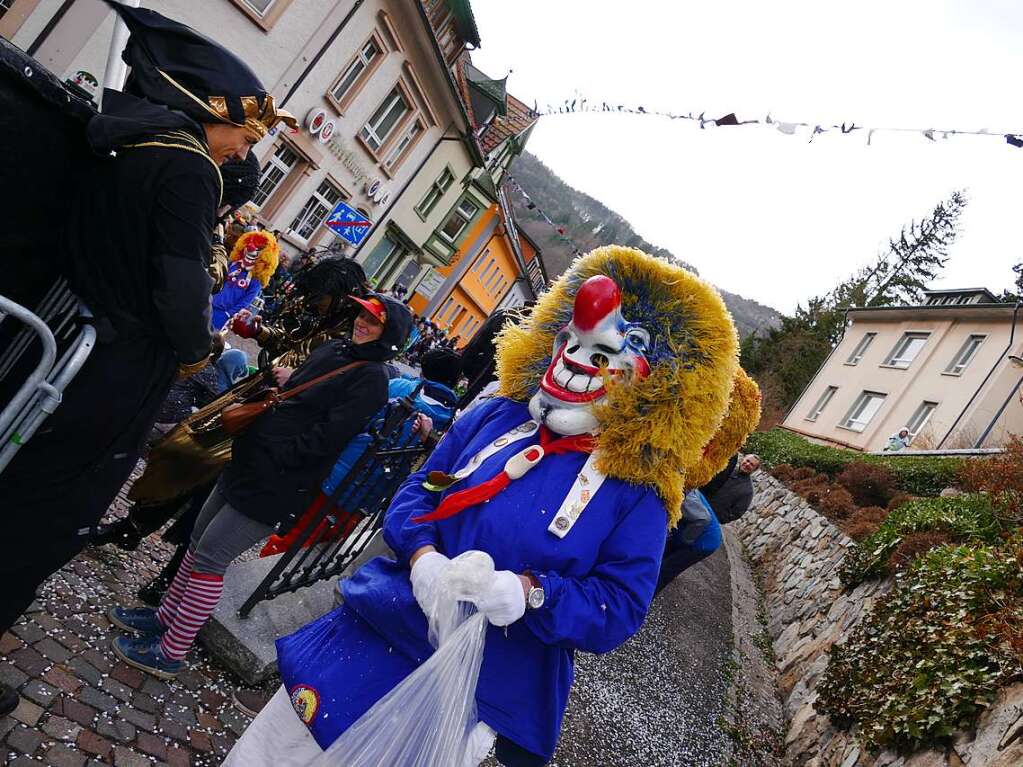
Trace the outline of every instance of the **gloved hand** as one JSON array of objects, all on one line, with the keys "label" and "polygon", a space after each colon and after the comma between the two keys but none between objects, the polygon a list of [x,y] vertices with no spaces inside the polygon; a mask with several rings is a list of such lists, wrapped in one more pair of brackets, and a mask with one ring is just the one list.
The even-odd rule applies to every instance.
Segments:
[{"label": "gloved hand", "polygon": [[478,767],[487,757],[494,744],[497,734],[491,727],[484,722],[480,721],[468,733],[463,763],[460,767]]},{"label": "gloved hand", "polygon": [[424,614],[429,618],[435,605],[434,592],[439,575],[450,563],[450,559],[439,552],[431,551],[420,556],[412,567],[410,578],[414,595]]},{"label": "gloved hand", "polygon": [[526,607],[525,595],[521,578],[516,573],[506,570],[495,572],[492,580],[482,590],[476,602],[478,610],[485,615],[489,622],[497,626],[506,626],[518,620],[524,615]]}]

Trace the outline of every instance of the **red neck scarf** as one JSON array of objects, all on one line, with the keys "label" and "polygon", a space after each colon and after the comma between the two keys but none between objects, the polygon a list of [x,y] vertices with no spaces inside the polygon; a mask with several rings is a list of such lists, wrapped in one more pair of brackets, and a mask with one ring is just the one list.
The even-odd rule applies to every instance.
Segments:
[{"label": "red neck scarf", "polygon": [[[506,468],[490,479],[475,487],[455,492],[444,498],[435,510],[412,519],[416,523],[446,519],[459,513],[468,507],[488,501],[509,486],[512,480],[508,472]],[[595,439],[591,434],[560,437],[542,425],[539,430],[540,446],[543,450],[540,460],[551,455],[572,452],[592,453],[595,445]],[[536,447],[526,448],[518,454],[525,454],[528,460],[537,462],[537,452]]]}]

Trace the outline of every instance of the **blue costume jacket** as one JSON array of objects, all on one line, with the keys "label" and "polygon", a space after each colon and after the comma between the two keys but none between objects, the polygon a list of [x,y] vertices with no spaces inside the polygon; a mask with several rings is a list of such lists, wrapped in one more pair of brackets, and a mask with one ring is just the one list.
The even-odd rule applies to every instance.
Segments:
[{"label": "blue costume jacket", "polygon": [[211,327],[218,332],[234,314],[241,310],[250,308],[252,304],[260,295],[262,291],[262,287],[258,280],[250,277],[246,288],[242,288],[230,278],[245,270],[240,261],[236,261],[231,263],[228,269],[228,275],[221,290],[212,296],[211,302],[212,306]]},{"label": "blue costume jacket", "polygon": [[[585,453],[551,455],[486,504],[474,506],[447,520],[418,524],[411,519],[434,509],[445,494],[428,491],[422,485],[428,471],[454,472],[495,439],[531,419],[525,405],[498,397],[471,410],[452,427],[422,469],[408,478],[397,492],[385,519],[384,536],[398,559],[375,558],[342,584],[345,606],[320,621],[338,621],[346,611],[356,613],[376,634],[383,649],[367,650],[362,661],[358,647],[366,643],[364,630],[341,651],[364,682],[367,707],[431,654],[425,617],[412,594],[408,562],[414,550],[431,543],[450,558],[474,548],[491,554],[498,569],[535,573],[545,589],[545,604],[506,628],[489,627],[477,693],[479,717],[504,736],[532,752],[549,758],[554,753],[573,677],[573,651],[606,652],[616,648],[641,627],[652,599],[666,538],[666,510],[653,489],[607,478],[566,537],[560,540],[547,529],[585,461]],[[474,486],[501,472],[507,459],[537,438],[509,444],[448,493]],[[290,690],[301,680],[301,672],[283,656],[280,670]],[[321,745],[326,746],[347,726],[328,735],[314,721],[309,724]],[[387,663],[394,665],[394,679],[381,689],[377,680],[388,675]],[[366,662],[375,664],[366,675]]]}]

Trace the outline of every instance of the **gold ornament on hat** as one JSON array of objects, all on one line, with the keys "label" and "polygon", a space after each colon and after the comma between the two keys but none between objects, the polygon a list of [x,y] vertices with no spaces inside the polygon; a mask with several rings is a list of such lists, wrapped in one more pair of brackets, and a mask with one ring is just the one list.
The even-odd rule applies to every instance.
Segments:
[{"label": "gold ornament on hat", "polygon": [[163,70],[157,70],[164,79],[198,104],[218,121],[246,128],[249,134],[258,140],[267,135],[268,130],[279,122],[283,122],[291,129],[298,129],[298,121],[291,113],[276,107],[273,96],[269,94],[262,95],[262,107],[258,96],[239,96],[245,118],[243,123],[236,122],[231,118],[226,96],[211,96],[205,102],[183,86]]}]

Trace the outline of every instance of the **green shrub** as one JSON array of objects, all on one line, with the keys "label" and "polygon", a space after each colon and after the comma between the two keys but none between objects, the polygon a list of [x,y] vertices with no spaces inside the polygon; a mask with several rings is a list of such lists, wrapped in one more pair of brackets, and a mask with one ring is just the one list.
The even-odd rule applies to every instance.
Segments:
[{"label": "green shrub", "polygon": [[854,586],[871,577],[879,577],[889,573],[888,559],[906,535],[922,532],[940,532],[949,534],[958,542],[971,542],[990,543],[997,541],[1002,528],[987,497],[977,494],[946,498],[921,498],[907,502],[890,513],[877,531],[860,542],[847,553],[839,573],[842,582],[847,586]]},{"label": "green shrub", "polygon": [[748,439],[744,449],[758,454],[768,465],[789,464],[794,467],[808,467],[833,476],[839,473],[850,463],[856,461],[884,466],[892,475],[896,486],[903,491],[916,495],[937,495],[942,489],[955,484],[966,459],[956,457],[896,455],[880,456],[863,454],[855,451],[815,444],[787,430],[777,428],[766,432],[754,432]]},{"label": "green shrub", "polygon": [[868,748],[887,746],[914,748],[971,725],[980,711],[991,703],[998,689],[1023,671],[1023,651],[1007,632],[1023,620],[1023,540],[1017,538],[1001,546],[943,546],[923,554],[898,578],[892,590],[880,598],[843,645],[831,648],[829,664],[818,687],[819,698],[814,706],[839,726],[860,725],[860,738]]}]

